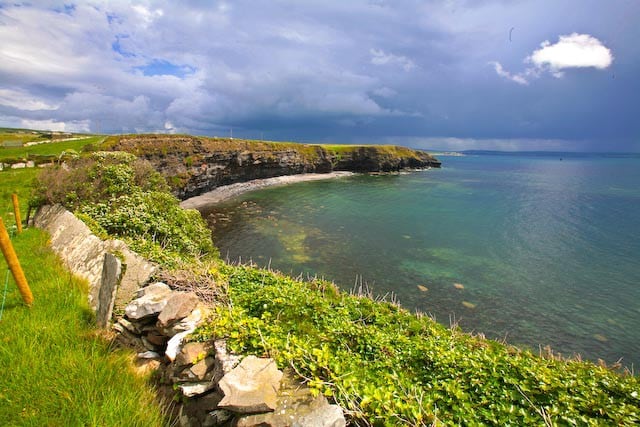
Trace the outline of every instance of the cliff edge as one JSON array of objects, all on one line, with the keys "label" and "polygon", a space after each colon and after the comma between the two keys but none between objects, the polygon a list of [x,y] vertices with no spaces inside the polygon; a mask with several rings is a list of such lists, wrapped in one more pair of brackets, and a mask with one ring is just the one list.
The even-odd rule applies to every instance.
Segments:
[{"label": "cliff edge", "polygon": [[106,142],[109,149],[128,152],[150,161],[156,169],[166,177],[178,198],[184,199],[202,194],[220,186],[253,180],[305,173],[326,173],[334,171],[371,172],[388,172],[411,168],[440,167],[440,161],[426,152],[398,146],[378,145],[324,145],[240,140],[236,139],[199,137],[184,135],[124,135],[110,137]]}]

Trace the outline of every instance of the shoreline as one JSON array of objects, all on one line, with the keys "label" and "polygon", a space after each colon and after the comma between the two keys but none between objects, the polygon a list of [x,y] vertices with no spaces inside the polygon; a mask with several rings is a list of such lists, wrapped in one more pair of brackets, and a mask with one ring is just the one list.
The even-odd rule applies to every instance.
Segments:
[{"label": "shoreline", "polygon": [[180,202],[180,206],[184,209],[201,209],[230,199],[245,193],[269,187],[286,185],[301,182],[324,180],[352,176],[356,173],[345,171],[334,171],[327,173],[310,173],[281,176],[254,180],[217,187],[213,190],[184,200]]}]

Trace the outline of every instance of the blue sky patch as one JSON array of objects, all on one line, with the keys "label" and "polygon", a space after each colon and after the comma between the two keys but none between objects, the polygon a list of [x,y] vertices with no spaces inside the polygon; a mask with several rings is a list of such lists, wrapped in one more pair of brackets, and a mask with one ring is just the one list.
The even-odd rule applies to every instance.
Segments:
[{"label": "blue sky patch", "polygon": [[137,56],[134,53],[126,51],[122,46],[121,41],[121,39],[128,38],[128,36],[126,35],[117,35],[115,40],[112,44],[112,50],[116,52],[124,57],[128,57],[128,58]]},{"label": "blue sky patch", "polygon": [[136,69],[142,71],[145,76],[170,75],[182,78],[189,74],[191,74],[195,71],[193,67],[182,65],[176,65],[165,60],[155,59],[145,66],[136,67]]}]

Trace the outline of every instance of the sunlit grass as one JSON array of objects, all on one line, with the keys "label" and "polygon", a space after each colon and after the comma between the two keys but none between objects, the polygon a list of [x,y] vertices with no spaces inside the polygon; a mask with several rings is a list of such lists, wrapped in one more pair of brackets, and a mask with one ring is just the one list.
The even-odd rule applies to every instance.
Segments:
[{"label": "sunlit grass", "polygon": [[36,168],[26,168],[24,169],[17,169],[4,171],[0,171],[0,217],[2,217],[7,227],[14,223],[13,214],[13,208],[11,194],[17,193],[20,204],[21,218],[25,220],[28,207],[28,201],[31,194],[31,186],[40,169]]},{"label": "sunlit grass", "polygon": [[74,140],[46,143],[25,147],[0,147],[0,160],[11,158],[25,158],[29,155],[58,155],[66,150],[71,150],[80,151],[85,145],[98,143],[105,138],[101,136],[94,136],[85,138]]},{"label": "sunlit grass", "polygon": [[[100,337],[94,328],[94,317],[87,304],[86,284],[73,276],[61,266],[60,260],[47,247],[47,234],[36,229],[29,229],[14,238],[14,245],[34,296],[33,308],[24,306],[15,284],[10,278],[0,331],[0,418],[2,425],[64,426],[79,425],[102,426],[156,426],[164,423],[161,407],[155,400],[155,393],[145,380],[136,376],[131,369],[131,353],[119,350],[113,352],[108,341]],[[4,288],[6,265],[3,259],[0,264],[2,290]]]}]

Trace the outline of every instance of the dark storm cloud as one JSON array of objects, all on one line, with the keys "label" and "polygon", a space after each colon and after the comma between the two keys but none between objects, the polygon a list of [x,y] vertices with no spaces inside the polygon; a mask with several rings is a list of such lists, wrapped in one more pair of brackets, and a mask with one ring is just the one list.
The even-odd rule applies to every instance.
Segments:
[{"label": "dark storm cloud", "polygon": [[[562,2],[540,1],[368,1],[174,2],[170,1],[47,3],[17,5],[6,3],[0,9],[0,124],[114,132],[183,132],[226,136],[233,127],[233,136],[308,141],[403,143],[437,148],[604,149],[640,150],[640,125],[636,124],[639,108],[630,95],[640,91],[636,77],[640,70],[639,31],[633,23],[639,15],[637,2],[620,0],[609,2],[577,1]],[[612,62],[598,62],[592,66],[566,66],[563,41],[579,46],[598,43],[611,54]],[[579,50],[571,65],[584,63]]]}]

